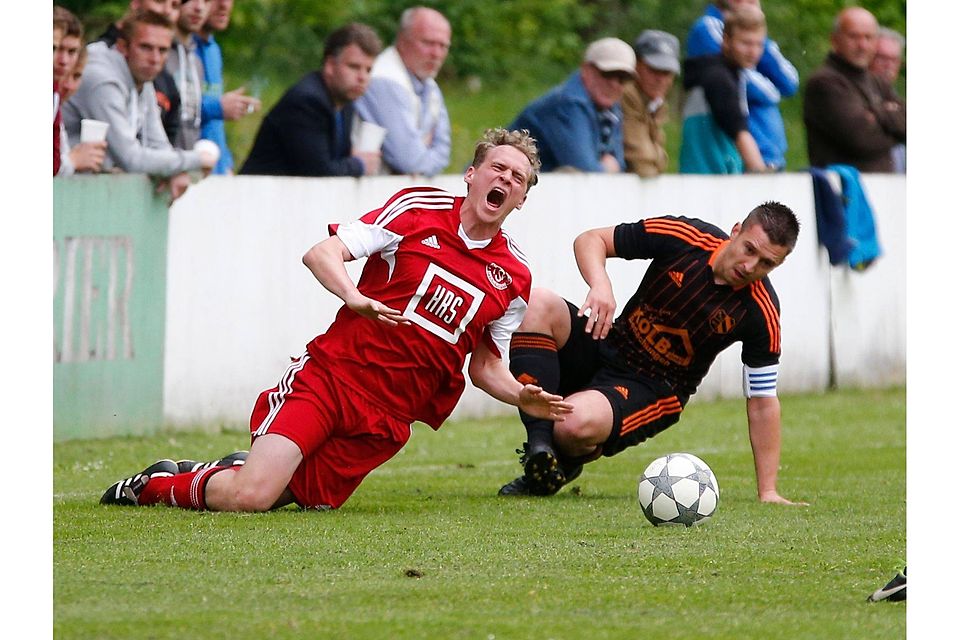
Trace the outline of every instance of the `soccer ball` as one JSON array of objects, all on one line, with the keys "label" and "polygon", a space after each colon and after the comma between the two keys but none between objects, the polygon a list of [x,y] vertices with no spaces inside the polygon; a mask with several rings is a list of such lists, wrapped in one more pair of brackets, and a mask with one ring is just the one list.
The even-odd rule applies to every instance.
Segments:
[{"label": "soccer ball", "polygon": [[684,525],[688,527],[705,522],[715,513],[719,499],[719,488],[716,477],[708,465],[696,456],[686,453],[672,453],[656,459],[644,471],[639,483],[638,492],[639,503],[646,518],[654,525]]}]

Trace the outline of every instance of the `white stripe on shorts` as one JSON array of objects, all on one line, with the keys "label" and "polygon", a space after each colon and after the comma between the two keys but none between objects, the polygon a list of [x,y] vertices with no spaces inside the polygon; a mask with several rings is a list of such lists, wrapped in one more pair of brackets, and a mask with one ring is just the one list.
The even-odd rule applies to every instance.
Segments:
[{"label": "white stripe on shorts", "polygon": [[293,380],[298,372],[302,370],[309,359],[311,359],[306,351],[299,359],[291,363],[283,375],[278,385],[277,391],[271,392],[268,397],[268,402],[270,409],[267,415],[254,433],[254,437],[258,437],[266,433],[282,407],[286,396],[292,389]]}]

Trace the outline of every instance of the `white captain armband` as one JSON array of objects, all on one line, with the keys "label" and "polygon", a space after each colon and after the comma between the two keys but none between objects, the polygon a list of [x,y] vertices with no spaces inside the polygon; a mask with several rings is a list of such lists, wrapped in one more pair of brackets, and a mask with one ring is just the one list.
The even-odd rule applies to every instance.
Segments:
[{"label": "white captain armband", "polygon": [[746,398],[759,397],[777,397],[777,390],[778,364],[768,366],[758,367],[743,366],[743,393]]}]

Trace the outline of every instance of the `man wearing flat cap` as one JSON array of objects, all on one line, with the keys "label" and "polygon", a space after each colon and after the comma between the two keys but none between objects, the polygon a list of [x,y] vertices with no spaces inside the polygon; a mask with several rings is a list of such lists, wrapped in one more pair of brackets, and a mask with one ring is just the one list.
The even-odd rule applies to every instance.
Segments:
[{"label": "man wearing flat cap", "polygon": [[652,177],[664,172],[668,163],[664,125],[668,118],[667,96],[680,69],[678,39],[671,34],[656,30],[645,30],[636,39],[633,46],[637,59],[635,80],[625,86],[622,101],[624,116],[624,153],[627,169],[643,177]]},{"label": "man wearing flat cap", "polygon": [[557,170],[618,173],[625,170],[623,135],[623,112],[620,104],[625,85],[636,76],[636,56],[632,47],[620,39],[607,37],[593,42],[587,48],[581,65],[566,81],[530,103],[509,126],[510,130],[528,129],[537,142],[544,172]]}]

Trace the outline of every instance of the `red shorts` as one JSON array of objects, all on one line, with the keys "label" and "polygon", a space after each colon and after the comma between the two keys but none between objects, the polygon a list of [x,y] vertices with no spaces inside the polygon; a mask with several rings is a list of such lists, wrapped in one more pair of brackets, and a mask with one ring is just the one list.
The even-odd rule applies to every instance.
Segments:
[{"label": "red shorts", "polygon": [[298,445],[303,455],[303,460],[293,475],[288,485],[298,505],[305,508],[337,508],[343,504],[371,471],[391,458],[405,445],[410,436],[410,424],[392,416],[338,380],[335,371],[305,354],[290,365],[277,387],[260,393],[251,417],[251,440],[267,433],[283,435]]}]

